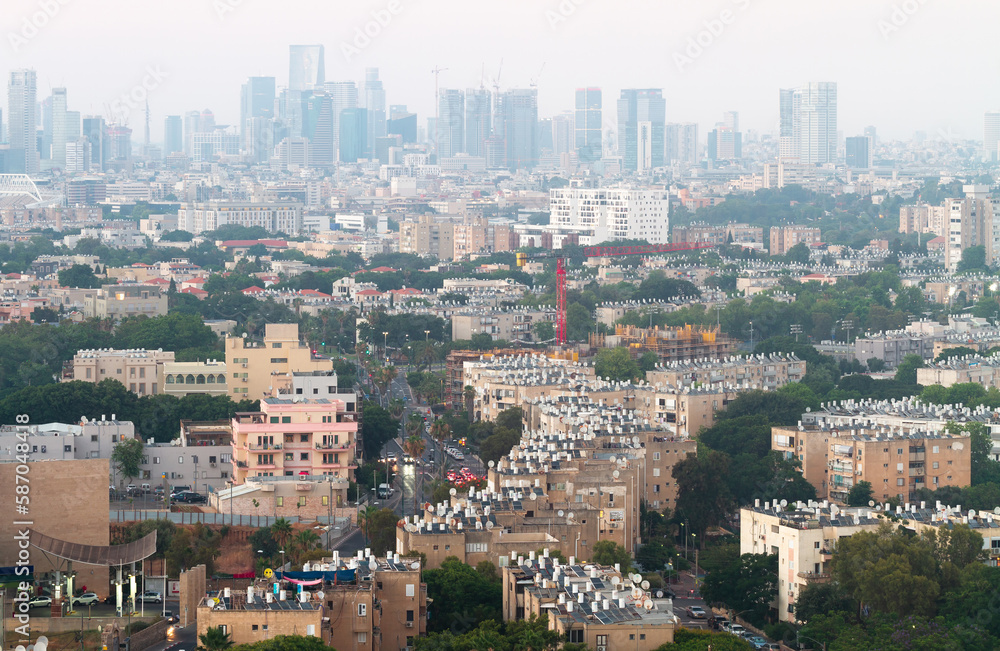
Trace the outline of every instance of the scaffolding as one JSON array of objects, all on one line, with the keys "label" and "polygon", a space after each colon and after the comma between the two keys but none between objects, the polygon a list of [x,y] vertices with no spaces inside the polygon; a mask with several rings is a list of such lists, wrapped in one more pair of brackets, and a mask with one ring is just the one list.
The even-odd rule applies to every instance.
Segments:
[{"label": "scaffolding", "polygon": [[590,343],[592,348],[619,347],[628,347],[633,357],[638,357],[647,352],[654,352],[661,362],[687,360],[706,357],[711,358],[720,358],[730,355],[736,351],[737,343],[716,326],[685,325],[680,327],[666,328],[644,328],[617,324],[614,335],[590,334]]}]

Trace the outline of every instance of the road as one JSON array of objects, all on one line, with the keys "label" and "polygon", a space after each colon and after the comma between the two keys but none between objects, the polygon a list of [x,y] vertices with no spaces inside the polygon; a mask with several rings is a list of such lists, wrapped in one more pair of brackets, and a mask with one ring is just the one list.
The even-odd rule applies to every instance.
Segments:
[{"label": "road", "polygon": [[175,626],[168,630],[167,639],[163,642],[157,644],[147,648],[146,651],[165,651],[169,649],[179,651],[194,651],[197,647],[197,627],[194,622],[190,622],[186,627]]}]

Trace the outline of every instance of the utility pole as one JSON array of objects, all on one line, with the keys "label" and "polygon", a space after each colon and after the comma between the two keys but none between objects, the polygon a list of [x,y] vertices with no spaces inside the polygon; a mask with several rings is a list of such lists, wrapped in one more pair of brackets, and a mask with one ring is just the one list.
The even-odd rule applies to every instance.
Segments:
[{"label": "utility pole", "polygon": [[802,329],[800,324],[792,324],[790,327],[790,331],[795,337],[796,343],[798,343],[798,336],[802,333]]},{"label": "utility pole", "polygon": [[749,322],[750,330],[750,352],[753,353],[753,322],[751,321]]},{"label": "utility pole", "polygon": [[850,343],[850,332],[854,325],[852,320],[843,320],[841,324],[842,329],[846,330],[847,334],[847,338],[846,340],[849,345]]}]

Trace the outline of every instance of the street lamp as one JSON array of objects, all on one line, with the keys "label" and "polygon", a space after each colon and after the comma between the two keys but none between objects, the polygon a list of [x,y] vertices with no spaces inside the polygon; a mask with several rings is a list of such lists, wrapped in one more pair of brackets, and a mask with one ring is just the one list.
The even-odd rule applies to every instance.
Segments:
[{"label": "street lamp", "polygon": [[387,346],[387,337],[388,333],[389,332],[385,331],[382,333],[384,337],[384,353],[386,364],[387,366],[389,362]]},{"label": "street lamp", "polygon": [[798,342],[798,337],[802,332],[802,328],[800,324],[792,324],[790,327],[790,331],[795,337],[797,344]]},{"label": "street lamp", "polygon": [[821,642],[812,638],[805,636],[803,636],[796,632],[796,642],[797,646],[801,649],[802,648],[801,640],[808,640],[821,645],[823,651],[826,651],[827,646],[825,642]]}]

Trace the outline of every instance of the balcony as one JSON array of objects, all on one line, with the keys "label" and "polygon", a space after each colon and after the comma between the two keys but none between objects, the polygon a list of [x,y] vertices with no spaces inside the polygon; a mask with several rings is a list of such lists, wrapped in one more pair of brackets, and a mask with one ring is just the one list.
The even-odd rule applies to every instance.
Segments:
[{"label": "balcony", "polygon": [[831,577],[829,573],[801,572],[797,573],[798,578],[803,579],[808,583],[815,583],[820,584],[829,582]]},{"label": "balcony", "polygon": [[282,450],[282,443],[248,443],[245,445],[245,449],[252,450]]},{"label": "balcony", "polygon": [[248,463],[245,461],[236,461],[236,467],[239,468],[244,468],[244,469],[248,467]]},{"label": "balcony", "polygon": [[338,452],[347,451],[353,448],[354,446],[353,442],[336,443],[316,442],[315,447],[316,450],[334,451]]}]

